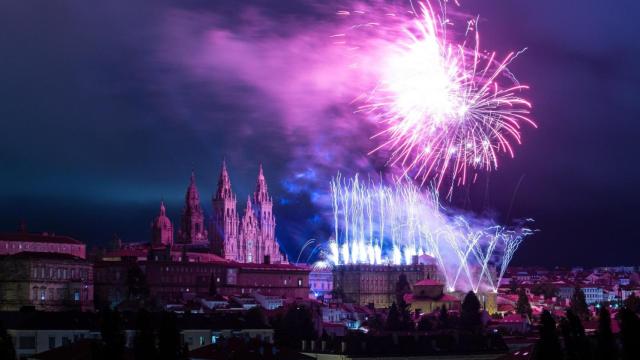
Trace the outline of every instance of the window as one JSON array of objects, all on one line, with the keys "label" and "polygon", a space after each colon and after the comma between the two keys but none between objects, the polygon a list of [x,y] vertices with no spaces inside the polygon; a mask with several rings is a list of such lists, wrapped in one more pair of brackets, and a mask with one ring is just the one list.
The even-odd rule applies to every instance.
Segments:
[{"label": "window", "polygon": [[212,344],[216,344],[218,337],[219,336],[213,335],[211,337],[211,342]]},{"label": "window", "polygon": [[202,345],[200,346],[205,345],[205,338],[204,336],[200,336],[199,339],[199,344]]},{"label": "window", "polygon": [[297,282],[298,286],[298,287],[302,287],[303,282],[302,278],[298,278]]},{"label": "window", "polygon": [[40,289],[40,299],[41,301],[45,301],[46,299],[46,288],[42,287]]},{"label": "window", "polygon": [[74,292],[74,297],[73,295],[74,301],[80,301],[80,291],[77,289],[75,289]]},{"label": "window", "polygon": [[56,340],[55,336],[50,336],[48,339],[49,349],[52,349],[56,347]]},{"label": "window", "polygon": [[70,344],[71,344],[70,338],[68,337],[63,336],[62,339],[62,346],[66,346]]}]

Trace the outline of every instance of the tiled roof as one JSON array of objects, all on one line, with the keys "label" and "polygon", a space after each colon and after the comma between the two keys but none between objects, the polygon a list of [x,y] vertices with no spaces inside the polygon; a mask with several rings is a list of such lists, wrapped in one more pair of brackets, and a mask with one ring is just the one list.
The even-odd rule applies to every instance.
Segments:
[{"label": "tiled roof", "polygon": [[78,245],[83,245],[83,243],[79,241],[68,236],[60,236],[54,234],[50,235],[46,233],[38,234],[40,233],[2,233],[0,236],[0,241],[30,242],[49,243],[69,244]]},{"label": "tiled roof", "polygon": [[436,280],[430,279],[424,279],[419,281],[414,285],[419,286],[428,286],[443,285],[442,283]]},{"label": "tiled roof", "polygon": [[303,268],[295,265],[289,264],[268,264],[246,263],[236,263],[232,265],[237,265],[240,269],[255,270],[283,270],[292,271],[309,272],[309,269]]}]

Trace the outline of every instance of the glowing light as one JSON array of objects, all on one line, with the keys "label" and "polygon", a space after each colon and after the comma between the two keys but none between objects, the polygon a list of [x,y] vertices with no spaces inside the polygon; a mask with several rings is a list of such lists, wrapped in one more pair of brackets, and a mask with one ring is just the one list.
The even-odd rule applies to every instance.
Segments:
[{"label": "glowing light", "polygon": [[[456,42],[454,20],[448,17],[446,0],[436,6],[440,10],[437,14],[429,1],[420,3],[416,12],[403,17],[402,12],[380,16],[361,25],[352,27],[351,37],[354,42],[361,41],[363,46],[352,46],[363,53],[372,52],[383,59],[371,66],[378,79],[374,88],[358,98],[358,111],[368,114],[384,126],[373,138],[381,142],[370,153],[382,150],[389,154],[388,163],[397,166],[423,184],[433,180],[438,190],[445,180],[449,186],[449,196],[455,184],[464,184],[472,173],[497,169],[500,152],[514,157],[513,143],[521,143],[521,126],[525,123],[537,126],[529,117],[531,103],[520,95],[528,86],[519,84],[507,68],[520,53],[511,52],[499,60],[497,54],[481,51],[476,19],[466,19]],[[344,11],[340,15],[357,15],[362,13]]]},{"label": "glowing light", "polygon": [[351,179],[344,179],[339,175],[331,181],[331,190],[335,233],[327,246],[329,250],[329,261],[334,265],[363,264],[412,264],[414,255],[423,256],[427,253],[439,268],[449,290],[484,290],[495,291],[515,252],[524,238],[532,234],[532,230],[523,227],[510,229],[485,220],[470,221],[461,216],[448,215],[442,207],[435,192],[422,193],[418,187],[407,181],[402,181],[391,187],[360,180],[358,176]]}]

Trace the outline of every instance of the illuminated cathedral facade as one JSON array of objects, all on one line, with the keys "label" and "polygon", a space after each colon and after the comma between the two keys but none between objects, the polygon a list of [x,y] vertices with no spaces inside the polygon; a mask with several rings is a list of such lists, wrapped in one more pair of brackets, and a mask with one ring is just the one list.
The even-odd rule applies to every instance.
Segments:
[{"label": "illuminated cathedral facade", "polygon": [[153,220],[151,247],[156,248],[179,248],[185,251],[207,251],[227,260],[243,263],[287,263],[286,256],[281,252],[275,236],[276,221],[273,212],[273,200],[269,193],[261,164],[259,169],[256,188],[252,196],[248,196],[242,216],[238,211],[236,196],[231,187],[231,182],[225,162],[223,162],[216,190],[212,197],[213,212],[210,221],[206,220],[193,173],[185,196],[185,203],[175,241],[173,225],[166,214],[165,204],[161,202],[159,215]]}]

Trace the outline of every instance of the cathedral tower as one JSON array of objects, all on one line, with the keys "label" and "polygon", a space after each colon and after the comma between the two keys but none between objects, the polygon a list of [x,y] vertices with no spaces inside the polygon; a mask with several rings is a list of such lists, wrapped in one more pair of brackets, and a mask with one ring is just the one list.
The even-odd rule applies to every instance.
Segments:
[{"label": "cathedral tower", "polygon": [[235,194],[232,191],[230,179],[227,170],[225,161],[223,161],[216,192],[212,198],[213,215],[210,230],[212,252],[229,260],[235,260],[238,255],[238,229],[239,225],[238,216],[236,208],[237,203]]},{"label": "cathedral tower", "polygon": [[259,262],[269,261],[270,262],[285,262],[286,260],[281,252],[278,244],[275,238],[275,218],[273,214],[273,200],[269,194],[268,189],[263,170],[262,165],[260,163],[256,187],[253,197],[258,225],[258,232],[257,236],[258,242],[257,254]]},{"label": "cathedral tower", "polygon": [[152,246],[154,247],[171,246],[173,243],[173,226],[170,220],[166,215],[166,210],[165,206],[163,202],[161,202],[159,215],[155,218],[151,226],[152,230]]},{"label": "cathedral tower", "polygon": [[192,171],[190,182],[185,197],[185,207],[184,207],[181,219],[181,226],[178,235],[178,243],[183,244],[187,244],[201,246],[206,246],[208,242],[206,229],[204,225],[204,214],[201,205],[198,191],[195,182],[195,175]]}]

